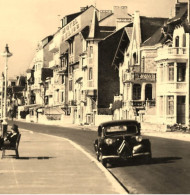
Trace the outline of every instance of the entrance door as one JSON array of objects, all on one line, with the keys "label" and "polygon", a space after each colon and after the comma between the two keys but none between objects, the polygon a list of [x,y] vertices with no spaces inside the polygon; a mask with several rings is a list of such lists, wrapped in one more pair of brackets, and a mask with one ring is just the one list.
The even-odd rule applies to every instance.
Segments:
[{"label": "entrance door", "polygon": [[145,100],[148,100],[146,99],[151,100],[152,100],[152,85],[150,84],[146,84],[145,89]]},{"label": "entrance door", "polygon": [[177,96],[177,123],[185,124],[185,96]]}]

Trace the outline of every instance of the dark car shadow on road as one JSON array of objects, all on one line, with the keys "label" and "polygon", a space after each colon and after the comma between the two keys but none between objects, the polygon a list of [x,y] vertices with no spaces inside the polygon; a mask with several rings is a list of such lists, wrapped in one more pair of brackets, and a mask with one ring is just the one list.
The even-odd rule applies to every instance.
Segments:
[{"label": "dark car shadow on road", "polygon": [[156,157],[158,158],[153,158],[148,162],[144,161],[146,160],[140,159],[130,159],[126,161],[121,161],[119,160],[113,163],[112,162],[108,168],[124,167],[125,166],[136,166],[145,165],[158,164],[173,163],[177,160],[181,160],[183,158],[179,157]]},{"label": "dark car shadow on road", "polygon": [[[47,160],[52,158],[56,158],[55,157],[43,156],[38,156],[36,157],[19,157],[18,160],[28,160],[32,159],[43,160]],[[12,155],[6,155],[5,159],[6,158],[16,158],[16,156]]]}]

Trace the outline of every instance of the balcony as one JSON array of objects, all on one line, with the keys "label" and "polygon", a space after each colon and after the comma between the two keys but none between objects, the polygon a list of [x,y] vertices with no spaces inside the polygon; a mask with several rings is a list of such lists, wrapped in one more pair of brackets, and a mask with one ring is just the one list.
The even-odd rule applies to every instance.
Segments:
[{"label": "balcony", "polygon": [[49,46],[49,51],[53,53],[55,53],[59,51],[59,48],[54,44],[56,43],[51,43]]},{"label": "balcony", "polygon": [[58,67],[58,74],[65,74],[67,69],[67,66],[62,66],[64,67]]},{"label": "balcony", "polygon": [[152,82],[156,82],[156,73],[127,73],[127,72],[123,74],[123,82],[130,82],[141,81]]},{"label": "balcony", "polygon": [[187,48],[183,47],[164,47],[166,48],[162,48],[158,49],[158,55],[156,59],[154,60],[157,61],[165,59],[187,59],[188,57],[187,52]]},{"label": "balcony", "polygon": [[169,93],[183,93],[188,91],[188,86],[186,82],[175,82],[171,83],[160,83],[156,86],[158,86],[157,91],[158,89],[158,94]]},{"label": "balcony", "polygon": [[135,107],[146,107],[144,106],[150,107],[154,107],[156,104],[155,100],[148,100],[144,101],[140,100],[131,100],[129,103],[130,106]]}]

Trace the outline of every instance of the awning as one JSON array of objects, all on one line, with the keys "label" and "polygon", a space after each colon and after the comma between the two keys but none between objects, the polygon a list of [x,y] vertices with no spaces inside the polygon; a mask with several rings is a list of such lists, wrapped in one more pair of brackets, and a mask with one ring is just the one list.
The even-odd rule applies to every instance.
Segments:
[{"label": "awning", "polygon": [[26,111],[30,109],[36,109],[43,106],[40,104],[31,104],[29,105],[25,105],[24,108],[25,112]]},{"label": "awning", "polygon": [[78,81],[78,83],[84,78],[82,77],[78,77],[80,78],[76,79],[75,83],[77,83]]},{"label": "awning", "polygon": [[63,110],[59,107],[47,107],[44,109],[44,113],[48,115],[48,114],[51,115],[65,114],[65,111]]}]

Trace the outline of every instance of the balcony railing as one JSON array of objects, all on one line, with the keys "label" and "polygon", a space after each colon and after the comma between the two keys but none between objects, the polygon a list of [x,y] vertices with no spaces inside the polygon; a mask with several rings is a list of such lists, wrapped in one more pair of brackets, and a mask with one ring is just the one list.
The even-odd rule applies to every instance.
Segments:
[{"label": "balcony railing", "polygon": [[67,68],[68,67],[64,66],[62,67],[58,67],[58,73],[60,74],[64,74],[66,72]]},{"label": "balcony railing", "polygon": [[156,61],[161,59],[170,58],[181,58],[185,57],[186,59],[187,55],[187,48],[183,47],[165,47],[167,48],[162,48],[158,49],[158,55],[156,59]]},{"label": "balcony railing", "polygon": [[154,73],[127,73],[127,72],[123,74],[123,82],[139,81],[144,81],[155,82],[156,80],[156,74]]},{"label": "balcony railing", "polygon": [[131,100],[130,102],[130,106],[137,107],[146,107],[144,106],[152,107],[156,105],[156,104],[155,100],[148,100],[144,101],[138,100]]},{"label": "balcony railing", "polygon": [[184,92],[188,90],[188,88],[187,90],[188,86],[186,82],[174,82],[172,83],[159,83],[158,85],[158,89],[157,87],[159,94],[160,92],[160,94],[164,92],[165,93],[171,92],[173,93],[180,92]]}]

